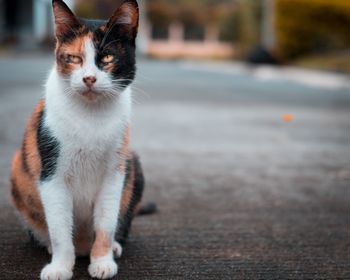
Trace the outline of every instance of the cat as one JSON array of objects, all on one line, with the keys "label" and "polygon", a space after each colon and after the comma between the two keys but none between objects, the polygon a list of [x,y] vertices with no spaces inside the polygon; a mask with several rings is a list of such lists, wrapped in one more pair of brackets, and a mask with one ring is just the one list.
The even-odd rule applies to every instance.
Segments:
[{"label": "cat", "polygon": [[12,202],[33,237],[52,254],[51,262],[42,269],[40,276],[41,280],[64,280],[72,278],[76,255],[91,256],[88,271],[91,277],[106,279],[115,276],[118,268],[114,258],[122,254],[122,243],[126,239],[132,218],[139,209],[144,186],[144,179],[138,156],[129,150],[131,103],[131,85],[135,76],[135,39],[137,34],[139,15],[137,0],[123,0],[108,21],[78,19],[62,0],[52,0],[56,36],[55,63],[47,80],[44,97],[36,107],[27,125],[22,146],[16,153],[12,162],[11,181]]}]

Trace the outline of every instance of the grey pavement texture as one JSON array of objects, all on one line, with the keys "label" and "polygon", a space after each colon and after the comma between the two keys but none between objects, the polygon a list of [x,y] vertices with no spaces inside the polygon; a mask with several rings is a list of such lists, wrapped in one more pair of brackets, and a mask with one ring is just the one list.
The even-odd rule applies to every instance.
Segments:
[{"label": "grey pavement texture", "polygon": [[[139,217],[134,220],[130,237],[119,265],[119,279],[350,279],[350,92],[347,88],[334,90],[304,86],[293,82],[260,80],[248,73],[214,70],[193,62],[160,62],[140,60],[138,77],[134,93],[135,98],[133,132],[133,145],[140,155],[145,171],[147,183],[144,201],[156,201],[159,211],[156,215]],[[45,251],[32,246],[8,202],[9,165],[12,154],[20,145],[26,121],[35,104],[43,94],[42,85],[52,62],[51,56],[34,56],[0,58],[0,279],[37,279],[43,265],[50,260]],[[88,259],[77,259],[73,279],[89,279],[87,271]],[[296,119],[288,124],[281,119],[284,114],[292,114]]]}]

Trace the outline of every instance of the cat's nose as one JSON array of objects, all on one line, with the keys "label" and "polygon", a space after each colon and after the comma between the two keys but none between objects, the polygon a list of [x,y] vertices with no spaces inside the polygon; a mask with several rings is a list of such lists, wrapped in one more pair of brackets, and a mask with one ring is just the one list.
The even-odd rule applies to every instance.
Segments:
[{"label": "cat's nose", "polygon": [[88,76],[83,78],[83,82],[85,83],[87,87],[91,88],[96,81],[96,77],[92,76]]}]

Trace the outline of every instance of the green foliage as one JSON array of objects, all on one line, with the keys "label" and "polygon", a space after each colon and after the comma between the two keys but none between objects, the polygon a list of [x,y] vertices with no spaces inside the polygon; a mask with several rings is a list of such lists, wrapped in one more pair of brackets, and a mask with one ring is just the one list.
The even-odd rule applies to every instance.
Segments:
[{"label": "green foliage", "polygon": [[278,49],[281,55],[286,58],[293,58],[310,53],[324,52],[333,50],[350,48],[350,34],[349,30],[350,24],[350,1],[344,0],[276,0],[276,30],[278,45]]}]

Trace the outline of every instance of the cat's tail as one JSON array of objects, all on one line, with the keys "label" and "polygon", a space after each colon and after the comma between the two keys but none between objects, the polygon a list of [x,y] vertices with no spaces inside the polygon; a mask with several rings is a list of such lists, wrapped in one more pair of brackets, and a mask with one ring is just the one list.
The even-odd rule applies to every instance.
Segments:
[{"label": "cat's tail", "polygon": [[156,203],[152,202],[148,202],[148,203],[141,205],[139,209],[137,210],[136,214],[137,216],[146,215],[150,215],[156,213],[158,211]]}]

